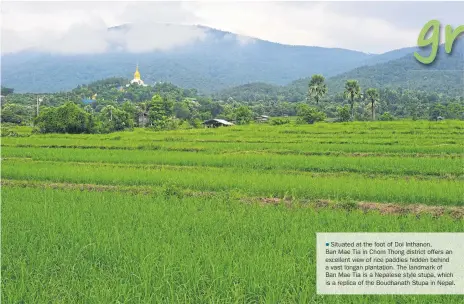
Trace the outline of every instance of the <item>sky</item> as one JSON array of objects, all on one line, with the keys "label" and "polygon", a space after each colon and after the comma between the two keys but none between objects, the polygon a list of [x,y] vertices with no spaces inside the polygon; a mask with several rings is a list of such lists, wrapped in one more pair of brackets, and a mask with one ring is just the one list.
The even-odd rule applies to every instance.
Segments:
[{"label": "sky", "polygon": [[[249,2],[242,1],[174,2],[149,1],[141,2],[106,1],[101,2],[87,1],[1,1],[1,48],[2,54],[33,48],[44,51],[69,54],[80,53],[103,53],[116,41],[125,45],[128,51],[141,52],[156,50],[167,50],[185,45],[197,40],[205,39],[206,35],[203,29],[176,25],[191,25],[198,24],[239,34],[238,41],[244,45],[254,42],[250,37],[286,44],[342,48],[371,53],[381,53],[408,46],[415,46],[421,28],[431,19],[438,19],[444,26],[449,24],[455,27],[464,23],[464,2],[382,2],[378,1],[364,2],[302,2],[273,2],[269,1]],[[126,33],[106,31],[108,27],[127,23],[133,24],[132,28]]]}]

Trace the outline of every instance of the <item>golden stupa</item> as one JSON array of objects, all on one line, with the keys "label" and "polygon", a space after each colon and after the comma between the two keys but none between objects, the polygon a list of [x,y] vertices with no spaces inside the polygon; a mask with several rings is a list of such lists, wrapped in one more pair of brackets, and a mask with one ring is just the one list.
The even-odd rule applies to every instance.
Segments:
[{"label": "golden stupa", "polygon": [[137,80],[141,80],[140,75],[139,69],[138,68],[138,64],[136,67],[136,70],[134,74],[134,79]]},{"label": "golden stupa", "polygon": [[138,64],[137,63],[136,69],[133,80],[131,80],[130,84],[126,85],[128,86],[132,84],[138,84],[136,85],[146,86],[141,78],[141,76],[139,70]]}]

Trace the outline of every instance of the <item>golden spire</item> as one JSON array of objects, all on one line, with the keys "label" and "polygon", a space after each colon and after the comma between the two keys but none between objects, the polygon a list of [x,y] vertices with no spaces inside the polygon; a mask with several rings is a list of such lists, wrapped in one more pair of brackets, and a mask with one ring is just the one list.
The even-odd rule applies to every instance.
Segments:
[{"label": "golden spire", "polygon": [[134,79],[138,80],[142,79],[140,77],[140,73],[138,69],[138,64],[137,64],[135,73],[134,74]]}]

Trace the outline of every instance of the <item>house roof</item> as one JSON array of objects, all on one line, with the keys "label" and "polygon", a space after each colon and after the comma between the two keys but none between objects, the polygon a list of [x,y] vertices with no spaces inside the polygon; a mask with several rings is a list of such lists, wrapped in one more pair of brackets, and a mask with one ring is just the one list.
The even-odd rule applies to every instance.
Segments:
[{"label": "house roof", "polygon": [[228,125],[233,125],[233,123],[227,121],[222,119],[209,119],[211,120],[207,120],[202,123],[205,124],[215,122],[217,122],[221,124]]}]

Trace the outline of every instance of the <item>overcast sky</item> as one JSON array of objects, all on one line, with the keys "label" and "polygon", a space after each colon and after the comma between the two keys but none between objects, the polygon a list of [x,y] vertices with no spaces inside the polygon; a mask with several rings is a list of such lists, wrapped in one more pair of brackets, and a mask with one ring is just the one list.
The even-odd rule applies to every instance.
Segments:
[{"label": "overcast sky", "polygon": [[[159,23],[190,24],[199,24],[247,36],[288,44],[344,48],[372,53],[380,53],[403,47],[416,45],[417,36],[425,23],[432,19],[438,19],[444,25],[449,24],[455,27],[464,23],[464,2],[266,2],[120,2],[109,2],[71,1],[50,2],[34,1],[27,2],[1,1],[2,29],[2,53],[15,52],[32,47],[43,50],[66,53],[92,53],[105,51],[111,41],[123,39],[131,51],[147,51],[155,49],[167,49],[185,44],[205,37],[204,32],[195,28],[175,27],[165,27]],[[108,33],[106,28],[132,22],[135,27],[123,37]]]}]

